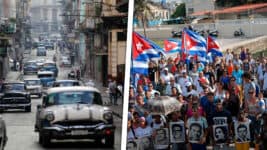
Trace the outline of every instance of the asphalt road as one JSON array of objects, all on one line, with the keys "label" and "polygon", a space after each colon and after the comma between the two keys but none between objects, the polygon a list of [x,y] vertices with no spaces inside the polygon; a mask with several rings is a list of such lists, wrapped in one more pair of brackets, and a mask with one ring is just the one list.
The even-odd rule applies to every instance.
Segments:
[{"label": "asphalt road", "polygon": [[[2,115],[7,127],[7,131],[8,141],[5,150],[44,150],[44,148],[39,145],[38,140],[38,133],[34,131],[34,126],[36,111],[37,104],[41,104],[41,98],[36,98],[32,97],[32,113],[26,113],[22,111],[18,110],[11,110],[5,111]],[[80,142],[74,141],[51,141],[53,142],[51,146],[50,150],[66,150],[66,149],[70,150],[91,149],[106,149],[101,145],[97,145],[92,141],[84,141]],[[121,133],[121,119],[114,116],[114,123],[116,127],[115,136],[115,142],[114,149],[120,149]],[[25,54],[24,59],[29,60],[39,58],[43,58],[52,60],[55,51],[48,51],[48,55],[45,57],[36,57],[36,50],[32,50],[30,54]],[[59,75],[57,79],[66,79],[67,75],[71,68],[64,67],[59,69]],[[13,79],[17,77],[8,77],[5,79]],[[109,99],[107,97],[103,97],[104,101],[106,101]],[[34,75],[27,75],[27,77],[36,76]],[[14,74],[10,74],[11,76]]]}]

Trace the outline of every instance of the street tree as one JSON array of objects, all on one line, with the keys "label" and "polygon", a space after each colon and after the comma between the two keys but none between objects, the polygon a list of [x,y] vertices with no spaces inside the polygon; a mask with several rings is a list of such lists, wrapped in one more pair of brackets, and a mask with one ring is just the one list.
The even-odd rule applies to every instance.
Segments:
[{"label": "street tree", "polygon": [[153,14],[149,6],[148,5],[148,0],[135,0],[134,15],[134,17],[140,21],[140,19],[143,27],[144,33],[145,38],[146,36],[146,29],[149,18],[153,17]]},{"label": "street tree", "polygon": [[175,11],[171,16],[171,18],[184,17],[186,16],[186,12],[185,3],[183,3],[177,6]]}]

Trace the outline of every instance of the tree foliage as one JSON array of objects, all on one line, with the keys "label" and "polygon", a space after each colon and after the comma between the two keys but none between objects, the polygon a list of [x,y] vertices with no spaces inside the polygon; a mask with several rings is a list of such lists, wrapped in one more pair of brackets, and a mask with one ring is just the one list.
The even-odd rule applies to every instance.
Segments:
[{"label": "tree foliage", "polygon": [[175,11],[171,16],[171,18],[184,17],[186,16],[186,12],[185,3],[180,4],[179,6],[177,6]]}]

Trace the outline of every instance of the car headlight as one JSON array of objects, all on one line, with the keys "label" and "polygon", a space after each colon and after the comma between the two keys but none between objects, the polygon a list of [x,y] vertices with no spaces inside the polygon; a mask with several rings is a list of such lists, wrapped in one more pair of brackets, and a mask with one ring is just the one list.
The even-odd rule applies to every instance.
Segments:
[{"label": "car headlight", "polygon": [[50,112],[46,114],[46,117],[45,115],[46,120],[51,121],[53,121],[55,118],[54,114],[52,113],[54,112]]},{"label": "car headlight", "polygon": [[112,120],[113,119],[113,115],[112,112],[105,112],[103,116],[104,119],[107,120]]}]

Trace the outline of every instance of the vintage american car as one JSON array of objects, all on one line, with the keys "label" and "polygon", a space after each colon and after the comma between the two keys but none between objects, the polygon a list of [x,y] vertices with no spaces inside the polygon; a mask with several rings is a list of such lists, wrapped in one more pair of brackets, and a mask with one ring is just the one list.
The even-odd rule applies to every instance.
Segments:
[{"label": "vintage american car", "polygon": [[7,139],[6,126],[5,122],[2,117],[1,115],[0,118],[0,150],[4,150],[4,148],[7,142],[8,138]]},{"label": "vintage american car", "polygon": [[26,85],[26,89],[30,94],[31,95],[37,95],[39,99],[41,96],[42,98],[42,84],[40,79],[38,78],[28,78],[24,79],[24,81]]},{"label": "vintage american car", "polygon": [[62,87],[77,86],[81,86],[81,83],[77,80],[58,80],[53,83],[53,87]]},{"label": "vintage american car", "polygon": [[37,74],[37,76],[40,80],[42,84],[43,88],[47,88],[52,86],[54,81],[55,81],[54,73],[51,71],[39,71]]},{"label": "vintage american car", "polygon": [[46,56],[46,48],[44,47],[37,47],[37,56]]},{"label": "vintage american car", "polygon": [[45,96],[43,96],[43,100],[42,105],[37,105],[37,110],[35,126],[35,131],[39,133],[39,143],[45,147],[50,145],[52,139],[62,140],[67,139],[93,139],[99,144],[104,141],[104,144],[109,147],[113,147],[114,143],[114,137],[115,127],[113,124],[113,115],[111,110],[107,107],[103,106],[103,103],[100,92],[95,88],[91,87],[77,86],[75,87],[56,87],[48,89],[48,90]]},{"label": "vintage american car", "polygon": [[1,90],[0,101],[0,110],[2,111],[8,109],[23,109],[27,112],[31,112],[31,99],[30,95],[26,90],[26,86],[24,82],[16,81],[12,82],[7,82],[3,83]]},{"label": "vintage american car", "polygon": [[58,69],[56,63],[52,61],[47,61],[43,63],[41,70],[44,71],[50,71],[54,72],[55,77],[59,76],[58,75]]},{"label": "vintage american car", "polygon": [[25,63],[24,62],[23,72],[25,75],[31,73],[35,73],[36,75],[37,71],[38,73],[39,67],[36,63],[37,62],[29,61]]}]

